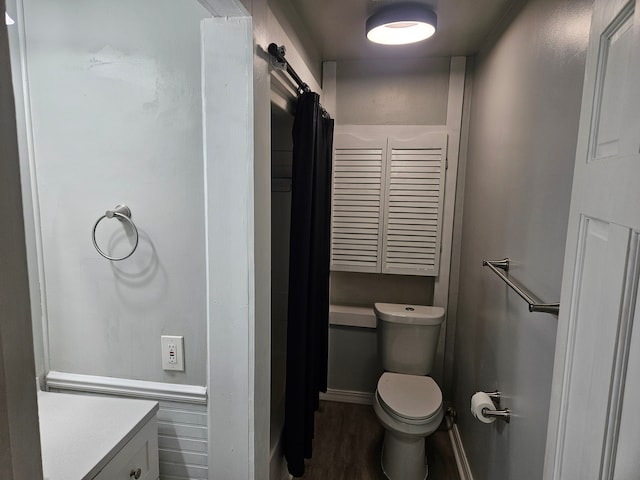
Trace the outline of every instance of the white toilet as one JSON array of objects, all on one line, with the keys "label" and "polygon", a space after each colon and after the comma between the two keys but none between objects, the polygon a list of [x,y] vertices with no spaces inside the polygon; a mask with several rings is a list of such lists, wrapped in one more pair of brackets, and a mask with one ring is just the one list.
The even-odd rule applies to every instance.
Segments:
[{"label": "white toilet", "polygon": [[440,307],[379,303],[375,303],[374,308],[377,320],[378,351],[384,371],[378,382],[374,400],[374,411],[385,429],[385,434],[381,462],[384,473],[389,480],[425,480],[428,472],[425,455],[425,438],[437,429],[443,418],[442,394],[436,382],[428,376],[432,369],[445,309]]}]

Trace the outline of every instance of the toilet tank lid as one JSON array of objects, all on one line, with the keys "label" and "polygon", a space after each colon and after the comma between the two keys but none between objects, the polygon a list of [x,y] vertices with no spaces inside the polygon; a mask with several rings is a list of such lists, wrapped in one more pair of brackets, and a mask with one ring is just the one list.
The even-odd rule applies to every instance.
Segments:
[{"label": "toilet tank lid", "polygon": [[438,325],[442,323],[444,316],[444,308],[435,306],[410,305],[406,304],[374,303],[374,310],[378,318],[387,322],[418,325]]}]

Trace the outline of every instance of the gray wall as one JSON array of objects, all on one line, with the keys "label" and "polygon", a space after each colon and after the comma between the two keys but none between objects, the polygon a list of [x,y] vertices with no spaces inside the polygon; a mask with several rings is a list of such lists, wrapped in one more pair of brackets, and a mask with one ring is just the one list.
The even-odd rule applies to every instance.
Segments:
[{"label": "gray wall", "polygon": [[337,93],[336,97],[337,111],[336,121],[340,124],[369,125],[446,125],[450,61],[450,57],[423,58],[419,59],[397,57],[380,61],[380,59],[337,62]]},{"label": "gray wall", "polygon": [[[376,60],[338,61],[336,68],[336,123],[344,125],[445,125],[447,120],[450,57],[414,59],[401,58],[387,59],[383,63]],[[377,357],[376,336],[375,329],[335,326],[330,327],[329,371],[328,385],[331,389],[373,393],[381,370]],[[331,272],[331,304],[372,307],[375,302],[433,304],[434,277],[371,274],[344,272]]]},{"label": "gray wall", "polygon": [[293,116],[272,105],[271,127],[272,171],[271,216],[271,257],[272,261],[271,280],[272,291],[271,316],[271,447],[274,448],[278,441],[284,425],[285,388],[286,384],[287,317],[288,303],[289,249],[291,204],[291,197],[292,139]]},{"label": "gray wall", "polygon": [[[40,458],[39,431],[37,409],[36,389],[34,384],[35,372],[30,314],[29,287],[20,180],[16,120],[9,62],[9,48],[6,29],[3,23],[0,27],[0,159],[0,197],[4,210],[2,227],[0,231],[0,312],[0,479],[42,479],[42,466]],[[4,1],[0,1],[0,12],[4,11]]]},{"label": "gray wall", "polygon": [[[554,353],[557,316],[528,312],[527,305],[490,271],[482,266],[482,260],[509,257],[514,261],[511,273],[534,293],[548,301],[559,301],[567,223],[590,12],[588,0],[532,0],[509,16],[512,20],[498,39],[488,44],[477,57],[472,100],[465,196],[453,387],[460,432],[475,480],[496,479],[540,480],[542,473]],[[505,405],[515,413],[511,423],[483,424],[472,418],[469,409],[470,396],[477,390],[495,390],[503,392]]]},{"label": "gray wall", "polygon": [[[43,251],[50,368],[58,371],[187,384],[206,385],[206,347],[203,160],[200,49],[200,20],[210,14],[194,0],[178,4],[169,0],[154,2],[87,2],[77,5],[37,0],[24,0],[35,159]],[[130,206],[141,237],[136,253],[127,261],[111,263],[97,254],[91,242],[91,228],[104,211],[122,202]],[[163,372],[160,359],[160,335],[185,335],[185,372]],[[103,220],[98,229],[98,243],[114,255],[121,255],[131,247],[118,221]]]},{"label": "gray wall", "polygon": [[[371,393],[375,391],[382,369],[378,358],[376,329],[331,325],[329,337],[330,352],[329,361],[328,386],[333,389]],[[429,305],[433,304],[433,277],[428,277],[397,275],[383,275],[349,272],[331,272],[331,292],[330,303],[338,305],[346,305],[372,308],[375,302],[398,303]]]},{"label": "gray wall", "polygon": [[351,272],[331,272],[331,283],[330,302],[333,304],[366,307],[373,307],[374,302],[399,303],[409,303],[429,305],[433,302],[433,277],[400,275],[374,274]]}]

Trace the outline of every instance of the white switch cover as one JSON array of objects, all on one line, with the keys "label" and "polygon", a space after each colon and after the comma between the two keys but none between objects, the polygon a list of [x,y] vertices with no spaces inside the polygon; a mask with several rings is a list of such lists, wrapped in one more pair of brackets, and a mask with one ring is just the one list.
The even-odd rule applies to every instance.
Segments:
[{"label": "white switch cover", "polygon": [[162,364],[163,370],[178,371],[184,371],[184,341],[183,336],[161,336],[162,358]]}]

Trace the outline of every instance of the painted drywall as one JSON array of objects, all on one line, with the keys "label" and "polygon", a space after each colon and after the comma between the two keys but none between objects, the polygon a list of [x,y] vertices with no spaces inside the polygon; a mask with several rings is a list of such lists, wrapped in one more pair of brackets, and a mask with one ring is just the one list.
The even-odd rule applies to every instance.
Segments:
[{"label": "painted drywall", "polygon": [[[511,275],[545,301],[558,301],[560,293],[563,259],[590,13],[588,0],[531,0],[511,13],[510,20],[499,37],[486,46],[477,57],[472,100],[465,191],[453,379],[454,403],[458,413],[458,425],[475,480],[503,479],[538,480],[542,475],[557,320],[553,315],[529,312],[526,304],[488,269],[482,267],[482,259],[512,258]],[[491,391],[497,389],[503,393],[503,405],[513,411],[511,423],[484,424],[472,418],[469,409],[471,395],[478,390]]]},{"label": "painted drywall", "polygon": [[[285,48],[285,57],[288,63],[303,81],[308,85],[310,89],[322,95],[322,89],[318,74],[319,61],[310,64],[309,55],[306,46],[292,30],[287,18],[278,15],[269,9],[267,17],[268,41]],[[297,95],[298,85],[286,71],[279,66],[275,66],[265,50],[264,54],[269,60],[271,103],[293,115],[295,111],[295,106]]]},{"label": "painted drywall", "polygon": [[[378,379],[382,371],[378,358],[376,333],[376,329],[331,325],[329,340],[330,344],[328,385],[329,389],[368,393],[372,394],[375,390]],[[430,305],[433,301],[433,278],[398,275],[382,275],[348,272],[331,272],[331,292],[330,303],[337,305],[346,305],[373,308],[374,302],[399,303]]]},{"label": "painted drywall", "polygon": [[[322,75],[322,57],[319,45],[315,42],[309,30],[300,27],[305,24],[293,3],[288,1],[269,1],[269,29],[270,41],[280,45],[284,45],[287,50],[287,59],[304,81],[314,88],[314,84],[320,84]],[[300,66],[304,70],[299,70]]]},{"label": "painted drywall", "polygon": [[[33,341],[30,317],[29,286],[21,190],[16,118],[10,68],[9,47],[5,24],[0,26],[0,159],[0,200],[4,208],[3,223],[0,233],[0,312],[0,477],[7,480],[32,479],[42,479],[42,465],[40,460],[39,431],[36,392]],[[0,12],[4,10],[4,1],[0,1]]]},{"label": "painted drywall", "polygon": [[[376,329],[331,325],[329,341],[330,345],[329,360],[328,385],[329,389],[368,393],[373,394],[382,371],[378,358],[376,334]],[[433,301],[433,278],[401,275],[383,275],[349,272],[331,272],[331,292],[330,303],[337,305],[346,305],[372,308],[375,302],[416,304],[421,305],[431,305]]]},{"label": "painted drywall", "polygon": [[402,58],[398,57],[381,62],[377,59],[337,61],[337,88],[336,101],[337,105],[336,120],[337,124],[372,125],[446,125],[450,62],[450,57],[440,57],[425,59]]},{"label": "painted drywall", "polygon": [[[42,241],[50,368],[59,371],[186,384],[206,385],[205,251],[200,48],[200,20],[210,15],[198,2],[103,2],[95,0],[80,5],[39,0],[25,0],[26,43],[33,124],[35,169]],[[90,239],[94,221],[119,202],[129,205],[141,239],[136,251],[127,261],[110,262],[98,255]],[[117,257],[131,249],[133,234],[118,221],[105,219],[98,225],[96,239],[102,248]],[[161,367],[160,336],[164,334],[185,336],[185,372],[164,372]]]},{"label": "painted drywall", "polygon": [[433,278],[421,276],[371,274],[352,272],[336,272],[331,272],[331,295],[330,300],[332,304],[357,306],[373,308],[374,302],[397,303],[408,303],[430,305],[433,301]]},{"label": "painted drywall", "polygon": [[[379,62],[375,60],[342,60],[335,63],[335,78],[325,72],[324,81],[336,79],[331,85],[335,91],[325,87],[325,93],[335,99],[336,123],[340,125],[446,125],[449,96],[450,68],[451,59],[447,57],[419,59],[396,58]],[[348,272],[331,272],[331,304],[372,307],[375,302],[406,303],[429,305],[433,304],[435,279],[431,277],[352,273]],[[331,389],[373,393],[381,370],[377,357],[375,330],[332,326],[330,330],[329,369],[328,385]]]}]

